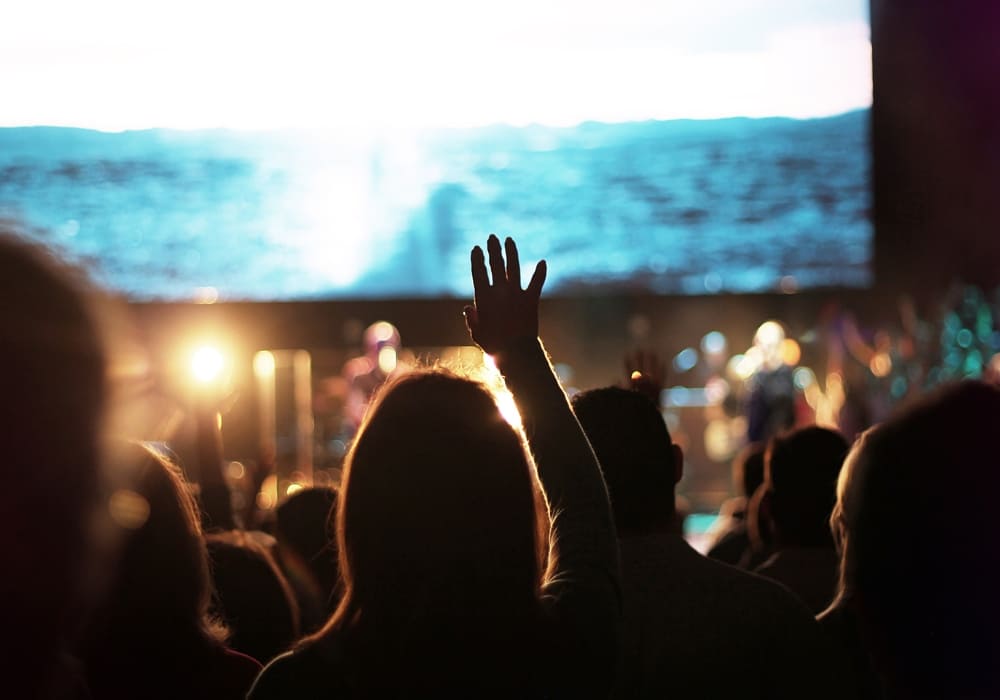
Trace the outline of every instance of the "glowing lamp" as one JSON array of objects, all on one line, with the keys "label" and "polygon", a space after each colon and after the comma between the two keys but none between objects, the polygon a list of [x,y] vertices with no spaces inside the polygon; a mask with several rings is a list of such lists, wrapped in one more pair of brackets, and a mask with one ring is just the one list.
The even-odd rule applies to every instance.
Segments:
[{"label": "glowing lamp", "polygon": [[206,345],[198,348],[192,353],[190,367],[192,375],[197,382],[207,384],[219,379],[225,367],[226,362],[222,353],[218,348]]}]

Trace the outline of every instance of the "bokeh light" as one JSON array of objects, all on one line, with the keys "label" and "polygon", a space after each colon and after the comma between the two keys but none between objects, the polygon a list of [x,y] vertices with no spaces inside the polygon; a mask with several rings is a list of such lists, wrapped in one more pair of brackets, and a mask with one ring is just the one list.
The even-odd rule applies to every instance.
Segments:
[{"label": "bokeh light", "polygon": [[191,355],[190,368],[193,377],[198,383],[206,384],[216,381],[220,378],[226,366],[226,358],[218,347],[210,345],[204,345],[195,349]]}]

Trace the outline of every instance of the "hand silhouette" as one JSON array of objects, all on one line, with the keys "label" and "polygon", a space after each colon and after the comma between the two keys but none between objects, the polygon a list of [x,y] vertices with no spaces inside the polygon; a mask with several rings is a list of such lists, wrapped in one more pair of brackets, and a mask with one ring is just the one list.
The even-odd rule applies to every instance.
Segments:
[{"label": "hand silhouette", "polygon": [[505,239],[506,265],[499,239],[491,233],[487,243],[490,273],[487,272],[483,251],[478,245],[471,251],[471,268],[474,290],[474,305],[465,306],[466,323],[474,342],[488,354],[495,354],[504,350],[512,343],[522,338],[536,338],[538,334],[538,307],[541,290],[545,280],[547,268],[544,260],[538,263],[526,289],[521,288],[520,264],[516,245],[510,237]]}]

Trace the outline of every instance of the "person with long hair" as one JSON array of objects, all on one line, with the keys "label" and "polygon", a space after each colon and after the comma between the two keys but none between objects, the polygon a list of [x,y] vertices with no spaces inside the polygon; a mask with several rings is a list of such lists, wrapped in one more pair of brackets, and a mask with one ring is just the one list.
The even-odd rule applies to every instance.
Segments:
[{"label": "person with long hair", "polygon": [[854,445],[838,478],[837,501],[830,521],[841,556],[840,578],[836,597],[819,621],[853,661],[854,698],[1000,698],[1000,594],[1000,524],[994,508],[1000,488],[1000,456],[996,436],[1000,418],[1000,388],[976,381],[966,381],[939,389],[862,435]]},{"label": "person with long hair", "polygon": [[443,370],[417,370],[393,380],[377,394],[346,460],[337,513],[337,532],[344,591],[339,607],[323,628],[264,669],[249,696],[253,700],[311,697],[421,695],[606,695],[612,684],[620,631],[620,590],[615,533],[606,489],[597,462],[555,377],[538,337],[538,302],[547,267],[541,262],[526,289],[521,288],[517,249],[511,238],[506,240],[506,261],[498,238],[489,237],[489,273],[482,248],[472,249],[475,306],[466,307],[466,321],[475,342],[494,358],[517,402],[524,429],[522,435],[505,421],[494,398],[483,385]]},{"label": "person with long hair", "polygon": [[0,578],[0,628],[3,639],[0,669],[5,697],[71,697],[81,685],[77,665],[72,658],[72,643],[81,610],[89,604],[88,576],[93,564],[93,548],[87,525],[96,503],[101,459],[101,441],[108,395],[106,380],[107,350],[98,322],[94,292],[83,275],[37,244],[28,241],[24,226],[0,220],[0,430],[4,452],[0,464],[0,542],[4,571]]},{"label": "person with long hair", "polygon": [[108,458],[109,481],[104,538],[112,542],[117,555],[108,576],[103,604],[96,607],[85,626],[78,649],[91,696],[98,699],[153,698],[202,698],[213,700],[243,699],[261,665],[255,660],[225,647],[226,628],[209,613],[212,592],[207,551],[196,503],[178,469],[163,456],[142,444],[128,443],[113,451]]}]

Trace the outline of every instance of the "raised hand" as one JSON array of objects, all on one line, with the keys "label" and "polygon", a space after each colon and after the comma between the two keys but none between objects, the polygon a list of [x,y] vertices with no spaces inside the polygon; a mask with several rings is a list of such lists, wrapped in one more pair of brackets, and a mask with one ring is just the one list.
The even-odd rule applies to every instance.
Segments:
[{"label": "raised hand", "polygon": [[471,269],[474,288],[474,305],[466,306],[464,311],[467,325],[473,340],[488,354],[495,354],[504,350],[513,342],[522,338],[534,338],[538,336],[538,307],[541,290],[545,280],[547,267],[544,260],[538,263],[526,289],[521,288],[520,264],[516,245],[510,237],[505,239],[506,264],[500,242],[496,235],[491,234],[487,243],[489,266],[488,273],[482,248],[476,245],[471,252]]}]

